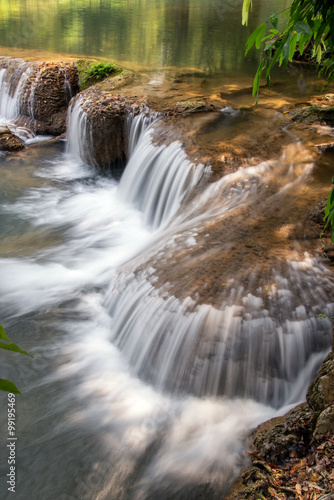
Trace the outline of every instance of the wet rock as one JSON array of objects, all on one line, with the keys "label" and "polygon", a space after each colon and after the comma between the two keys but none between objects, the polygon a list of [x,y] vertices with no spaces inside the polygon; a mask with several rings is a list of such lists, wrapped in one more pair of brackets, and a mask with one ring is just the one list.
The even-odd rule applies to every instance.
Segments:
[{"label": "wet rock", "polygon": [[316,105],[312,105],[301,109],[294,110],[292,113],[292,121],[300,121],[310,123],[325,123],[332,126],[334,125],[334,106],[325,106],[321,107]]},{"label": "wet rock", "polygon": [[270,462],[281,464],[290,457],[292,452],[299,455],[305,452],[309,442],[312,437],[312,433],[309,427],[313,414],[307,403],[303,403],[292,410],[287,415],[272,419],[258,427],[252,439],[252,450],[263,459]]},{"label": "wet rock", "polygon": [[79,89],[79,79],[76,64],[72,63],[25,63],[25,61],[6,58],[0,59],[0,69],[6,69],[5,79],[10,89],[10,95],[13,95],[19,88],[18,108],[20,119],[22,125],[28,125],[37,133],[59,135],[65,132],[66,128],[66,114],[69,103],[72,97],[78,93]]},{"label": "wet rock", "polygon": [[334,404],[332,404],[332,405],[326,408],[319,416],[317,420],[315,428],[314,433],[315,436],[324,434],[327,432],[334,434]]},{"label": "wet rock", "polygon": [[177,102],[175,108],[175,113],[180,113],[184,115],[189,115],[187,114],[202,112],[215,111],[215,109],[207,103],[204,101],[192,101],[188,100],[190,101]]},{"label": "wet rock", "polygon": [[140,112],[149,112],[144,99],[137,98],[101,91],[98,86],[93,86],[79,94],[71,105],[73,109],[79,98],[81,107],[87,116],[87,126],[89,130],[89,137],[90,143],[88,146],[89,152],[88,154],[90,162],[99,167],[105,167],[110,165],[115,162],[125,160],[128,150],[128,140],[127,119],[130,114],[136,115]]},{"label": "wet rock", "polygon": [[334,149],[334,142],[329,142],[331,143],[327,143],[316,145],[316,147],[319,153],[324,153],[328,151],[333,151]]},{"label": "wet rock", "polygon": [[8,127],[2,127],[4,128],[0,128],[0,151],[8,151],[13,152],[22,150],[24,147],[23,143],[20,138],[10,131]]},{"label": "wet rock", "polygon": [[322,412],[330,405],[334,404],[334,355],[332,351],[327,357],[323,363],[320,370],[319,374],[310,386],[307,395],[307,401],[310,406],[315,413],[318,414]]}]

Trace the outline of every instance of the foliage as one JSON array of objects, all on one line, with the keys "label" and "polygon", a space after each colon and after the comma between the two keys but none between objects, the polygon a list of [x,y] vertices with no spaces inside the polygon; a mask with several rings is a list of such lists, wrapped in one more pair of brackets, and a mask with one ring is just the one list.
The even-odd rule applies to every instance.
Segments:
[{"label": "foliage", "polygon": [[107,78],[120,72],[120,68],[119,68],[112,62],[103,61],[87,59],[81,59],[77,61],[78,70],[79,72],[80,86],[83,90],[94,84],[99,82],[106,78]]},{"label": "foliage", "polygon": [[[16,344],[12,343],[5,332],[4,328],[0,324],[0,339],[7,342],[0,342],[0,349],[12,351],[24,354],[30,357],[33,357],[26,352],[19,348]],[[14,383],[9,381],[5,379],[0,379],[0,390],[12,393],[21,394],[20,392]]]},{"label": "foliage", "polygon": [[[331,226],[332,234],[331,240],[334,245],[334,188],[333,188],[328,198],[327,203],[325,210],[325,214],[324,221],[326,221],[326,224],[324,228],[324,232],[330,222]],[[334,176],[332,179],[332,184],[334,184]]]},{"label": "foliage", "polygon": [[100,62],[93,64],[89,69],[85,71],[85,74],[83,80],[84,84],[90,83],[90,84],[99,82],[106,78],[111,76],[116,73],[117,69],[114,63],[110,62],[100,61]]},{"label": "foliage", "polygon": [[86,73],[86,78],[89,79],[93,79],[97,81],[99,81],[112,75],[116,70],[115,64],[111,62],[107,62],[101,61],[101,62],[94,64]]},{"label": "foliage", "polygon": [[[270,77],[271,71],[275,64],[286,67],[290,61],[291,63],[297,49],[301,55],[311,48],[311,57],[319,66],[319,74],[327,77],[328,81],[327,86],[334,80],[334,6],[332,0],[293,0],[288,13],[289,18],[287,26],[282,30],[278,29],[278,17],[274,13],[268,21],[263,23],[250,35],[246,45],[246,55],[254,44],[258,50],[263,42],[265,42],[263,57],[255,75],[253,87],[253,95],[258,103],[259,87],[261,75],[266,70],[267,85],[270,90]],[[243,24],[247,24],[248,18],[248,12],[251,5],[251,0],[243,0]]]},{"label": "foliage", "polygon": [[[327,86],[334,81],[334,9],[333,0],[293,0],[288,13],[288,24],[282,31],[278,29],[278,17],[274,13],[269,19],[269,32],[267,27],[268,21],[258,26],[248,39],[246,46],[246,56],[254,44],[258,50],[265,41],[264,53],[255,75],[253,86],[253,95],[258,103],[260,81],[263,71],[266,70],[267,85],[270,90],[270,74],[273,67],[277,63],[281,66],[287,67],[288,63],[292,61],[297,49],[302,56],[306,50],[310,51],[312,59],[318,64],[319,74],[327,77]],[[324,220],[326,224],[324,230],[331,224],[332,234],[331,240],[334,244],[334,187],[328,198]],[[242,23],[247,25],[249,10],[253,0],[243,0]],[[334,185],[334,176],[332,181]]]}]

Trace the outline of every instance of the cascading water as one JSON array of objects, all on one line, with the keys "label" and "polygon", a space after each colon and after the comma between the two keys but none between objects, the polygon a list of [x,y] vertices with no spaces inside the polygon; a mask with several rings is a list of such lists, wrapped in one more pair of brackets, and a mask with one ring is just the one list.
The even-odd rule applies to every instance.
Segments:
[{"label": "cascading water", "polygon": [[81,98],[76,98],[70,105],[68,116],[67,137],[66,151],[73,157],[88,164],[94,165],[94,161],[91,152],[93,147],[92,138],[92,132],[91,127],[88,121],[88,116],[83,106],[83,102]]},{"label": "cascading water", "polygon": [[[152,142],[153,128],[148,128],[145,132],[141,132],[137,146],[133,148],[132,155],[120,182],[119,193],[121,198],[131,203],[143,212],[145,223],[155,229],[166,224],[177,211],[186,194],[198,184],[205,172],[204,166],[200,164],[196,166],[190,163],[182,149],[180,143],[175,142],[168,146],[155,146]],[[135,120],[134,129],[138,126]],[[143,128],[148,125],[144,122]]]},{"label": "cascading water", "polygon": [[[167,147],[153,144],[151,120],[143,115],[132,119],[131,157],[119,184],[109,177],[99,178],[94,168],[82,162],[90,159],[88,118],[77,99],[69,117],[67,154],[60,156],[59,145],[48,145],[36,171],[34,161],[13,177],[13,166],[2,157],[1,214],[4,221],[0,249],[0,316],[9,336],[34,356],[34,360],[4,360],[5,377],[16,382],[22,393],[18,402],[20,447],[16,498],[40,500],[113,500],[222,498],[246,459],[244,451],[249,430],[303,398],[307,384],[330,345],[330,324],[315,317],[318,312],[332,313],[331,289],[334,277],[319,262],[308,257],[291,259],[272,269],[265,288],[250,271],[248,285],[242,285],[240,275],[225,280],[219,304],[197,303],[196,297],[179,298],[171,293],[168,281],[160,284],[159,266],[179,267],[193,247],[203,245],[200,238],[207,225],[236,215],[243,207],[251,213],[259,198],[263,199],[274,171],[284,185],[275,196],[278,203],[287,182],[302,182],[297,174],[293,180],[276,166],[269,163],[237,172],[205,188],[205,167],[189,163],[177,142]],[[205,260],[227,249],[222,245],[204,252]],[[0,448],[0,463],[7,464],[4,448]],[[310,300],[317,290],[317,305]],[[191,260],[185,274],[197,263]],[[198,195],[193,190],[201,182]]]},{"label": "cascading water", "polygon": [[14,71],[3,68],[0,71],[0,116],[8,120],[14,120],[19,116],[21,107],[21,98],[24,85],[28,78],[31,71],[31,68],[29,64],[22,61],[21,63],[17,64]]},{"label": "cascading water", "polygon": [[24,141],[32,139],[34,135],[31,131],[24,127],[20,127],[15,124],[15,120],[19,117],[21,109],[23,92],[27,81],[31,72],[31,66],[23,61],[11,64],[11,68],[0,68],[0,125],[8,126],[12,130]]}]

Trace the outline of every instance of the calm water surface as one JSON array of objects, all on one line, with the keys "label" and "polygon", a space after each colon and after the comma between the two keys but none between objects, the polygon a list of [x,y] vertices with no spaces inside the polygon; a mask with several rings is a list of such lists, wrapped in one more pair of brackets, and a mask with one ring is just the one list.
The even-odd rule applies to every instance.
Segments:
[{"label": "calm water surface", "polygon": [[0,45],[13,48],[40,49],[78,55],[100,56],[134,64],[157,68],[169,66],[198,68],[210,72],[240,72],[245,71],[249,63],[253,66],[257,55],[254,50],[247,63],[244,58],[244,49],[247,38],[253,29],[274,12],[280,12],[290,5],[290,0],[262,0],[255,3],[248,28],[241,28],[241,14],[242,0],[80,0],[76,1],[68,0],[57,1],[53,0],[0,0]]}]

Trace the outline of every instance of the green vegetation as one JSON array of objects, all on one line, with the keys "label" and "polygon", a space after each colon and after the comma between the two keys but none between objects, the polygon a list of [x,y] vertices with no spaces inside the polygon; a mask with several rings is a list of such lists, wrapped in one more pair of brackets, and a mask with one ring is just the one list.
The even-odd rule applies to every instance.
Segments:
[{"label": "green vegetation", "polygon": [[[332,235],[331,240],[334,245],[334,188],[333,188],[328,198],[327,203],[325,210],[325,215],[324,220],[326,223],[324,230],[324,232],[330,222],[331,225]],[[334,176],[332,179],[332,184],[334,184]]]},{"label": "green vegetation", "polygon": [[[6,334],[4,328],[0,324],[0,339],[7,341],[5,342],[0,342],[0,349],[2,349],[20,353],[24,354],[30,357],[33,357],[26,352],[20,349],[16,344],[12,343]],[[5,379],[0,379],[0,390],[12,393],[21,394],[20,392],[14,383],[9,381]]]},{"label": "green vegetation", "polygon": [[83,90],[111,76],[113,76],[121,72],[121,69],[119,68],[112,62],[103,61],[95,59],[79,59],[77,63],[79,74],[79,81],[81,89]]},{"label": "green vegetation", "polygon": [[[270,76],[272,68],[276,64],[286,67],[293,59],[297,50],[301,56],[307,51],[318,66],[319,76],[327,77],[327,86],[334,81],[334,9],[333,0],[293,0],[291,6],[287,11],[288,17],[288,25],[282,30],[278,30],[278,19],[275,13],[271,16],[268,21],[263,23],[255,29],[248,39],[246,46],[246,56],[254,44],[258,50],[265,41],[263,55],[254,78],[253,89],[253,95],[258,103],[260,81],[263,71],[266,70],[267,85],[270,90]],[[328,198],[324,220],[326,224],[324,230],[331,224],[332,236],[331,240],[334,244],[334,187]],[[248,21],[249,10],[252,6],[252,0],[243,0],[242,23],[247,25]],[[334,185],[334,176],[332,181]]]},{"label": "green vegetation", "polygon": [[[278,29],[278,18],[276,14],[271,15],[267,22],[262,23],[250,36],[246,45],[246,55],[254,44],[258,50],[265,41],[263,54],[254,79],[253,94],[258,102],[260,80],[262,73],[266,70],[267,85],[270,90],[270,76],[272,68],[276,65],[287,67],[294,57],[297,50],[301,56],[307,52],[319,68],[319,75],[325,76],[328,80],[327,86],[334,80],[334,8],[332,0],[293,0],[291,7],[287,10],[288,20],[287,26],[283,30]],[[243,0],[242,24],[247,24],[249,9],[252,4],[252,0]]]}]

